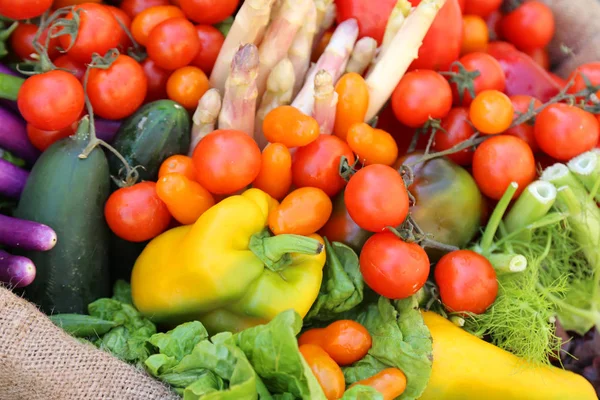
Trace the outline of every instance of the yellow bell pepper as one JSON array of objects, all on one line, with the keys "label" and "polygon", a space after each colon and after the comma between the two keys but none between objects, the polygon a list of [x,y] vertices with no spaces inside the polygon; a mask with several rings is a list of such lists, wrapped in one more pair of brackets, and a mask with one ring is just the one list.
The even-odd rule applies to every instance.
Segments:
[{"label": "yellow bell pepper", "polygon": [[429,329],[433,339],[433,366],[431,376],[425,392],[418,400],[598,400],[594,388],[584,377],[562,369],[550,366],[542,366],[529,364],[510,353],[482,340],[458,327],[439,315],[431,312],[423,312],[424,320]]},{"label": "yellow bell pepper", "polygon": [[159,323],[176,324],[191,320],[200,320],[210,332],[229,331],[237,332],[248,327],[267,322],[284,310],[294,309],[302,316],[306,315],[319,293],[325,261],[323,239],[316,234],[309,237],[294,235],[271,236],[267,229],[268,215],[278,204],[272,197],[257,189],[250,189],[242,194],[225,199],[208,210],[192,225],[174,228],[153,239],[146,247],[135,263],[131,278],[133,303],[142,314]]}]

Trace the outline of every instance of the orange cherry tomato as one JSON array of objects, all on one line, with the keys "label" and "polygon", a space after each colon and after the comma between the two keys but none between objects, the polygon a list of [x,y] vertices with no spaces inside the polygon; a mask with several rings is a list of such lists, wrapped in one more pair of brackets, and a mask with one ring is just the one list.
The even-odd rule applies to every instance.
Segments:
[{"label": "orange cherry tomato", "polygon": [[[169,0],[123,0],[120,4],[120,8],[128,14],[131,19],[135,18],[135,16],[139,14],[145,10],[152,7],[170,5]],[[67,1],[73,1],[69,0]]]},{"label": "orange cherry tomato", "polygon": [[156,183],[145,181],[129,187],[121,188],[111,194],[105,205],[105,218],[110,229],[119,237],[131,242],[143,242],[157,236],[167,229],[171,221],[171,216],[166,205],[158,196],[156,192]]},{"label": "orange cherry tomato", "polygon": [[396,368],[387,368],[369,378],[356,382],[352,385],[350,387],[357,385],[362,385],[372,387],[383,395],[383,400],[393,400],[402,394],[406,390],[407,380],[403,372]]},{"label": "orange cherry tomato", "polygon": [[501,133],[508,129],[512,123],[514,111],[510,98],[500,91],[494,90],[486,90],[477,95],[470,106],[469,117],[475,128],[483,134],[496,134]]},{"label": "orange cherry tomato", "polygon": [[272,197],[278,200],[283,199],[289,192],[292,182],[292,157],[288,148],[282,144],[278,143],[270,143],[262,152],[262,159],[260,172],[253,183],[253,187],[257,188],[267,193]]},{"label": "orange cherry tomato", "polygon": [[305,146],[317,139],[320,133],[319,125],[315,119],[303,113],[293,106],[281,106],[274,109],[267,114],[263,122],[263,129],[266,139],[271,143],[280,143],[290,148]]},{"label": "orange cherry tomato", "polygon": [[156,26],[169,19],[181,17],[185,17],[183,11],[178,7],[170,5],[162,5],[160,6],[154,6],[146,9],[135,16],[131,24],[131,32],[135,41],[141,45],[146,46],[151,32]]},{"label": "orange cherry tomato", "polygon": [[372,346],[372,339],[366,328],[357,322],[350,320],[339,320],[328,325],[323,333],[322,347],[339,366],[349,365],[363,358]]},{"label": "orange cherry tomato", "polygon": [[298,345],[301,346],[306,344],[310,344],[314,345],[321,346],[324,340],[324,336],[325,328],[314,328],[307,331],[300,335],[298,339]]},{"label": "orange cherry tomato", "polygon": [[461,51],[461,55],[462,55],[474,52],[483,52],[486,50],[489,38],[489,34],[486,21],[482,17],[475,15],[465,15],[463,18],[463,37]]},{"label": "orange cherry tomato", "polygon": [[394,164],[398,157],[398,149],[395,139],[387,132],[380,129],[375,129],[363,122],[352,125],[348,132],[347,141],[353,152],[357,154],[360,161],[367,165],[378,164],[390,165]]},{"label": "orange cherry tomato", "polygon": [[208,79],[204,72],[199,68],[192,66],[188,66],[175,70],[168,79],[167,84],[167,94],[170,99],[181,104],[185,108],[189,110],[194,110],[197,106],[200,99],[209,88],[210,86]]},{"label": "orange cherry tomato", "polygon": [[196,180],[196,173],[192,158],[184,155],[174,155],[167,158],[161,165],[158,175],[159,179],[163,177],[168,174],[175,173],[182,174],[191,180]]},{"label": "orange cherry tomato", "polygon": [[306,344],[299,347],[300,352],[312,371],[320,385],[325,395],[328,400],[336,400],[342,397],[345,390],[345,379],[342,370],[335,362],[321,347],[310,344]]},{"label": "orange cherry tomato", "polygon": [[368,109],[369,99],[369,94],[367,85],[364,79],[358,73],[346,73],[340,79],[336,85],[335,90],[338,95],[338,100],[334,128],[334,134],[343,140],[346,140],[348,132],[352,125],[356,123],[363,122]]},{"label": "orange cherry tomato", "polygon": [[315,233],[325,225],[331,215],[333,206],[331,200],[323,190],[316,188],[306,187],[297,189],[286,196],[278,207],[271,212],[268,219],[270,229],[275,235],[284,234],[288,234],[309,235]]},{"label": "orange cherry tomato", "polygon": [[156,191],[159,198],[166,204],[169,211],[178,222],[187,225],[195,223],[202,214],[215,204],[214,199],[210,193],[198,183],[179,173],[169,173],[158,180],[156,187]]}]

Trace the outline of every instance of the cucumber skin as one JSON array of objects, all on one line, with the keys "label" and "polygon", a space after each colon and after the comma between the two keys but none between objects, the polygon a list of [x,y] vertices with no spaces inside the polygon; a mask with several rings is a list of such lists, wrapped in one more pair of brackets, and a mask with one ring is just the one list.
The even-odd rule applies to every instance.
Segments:
[{"label": "cucumber skin", "polygon": [[[170,100],[158,100],[145,105],[123,122],[116,135],[112,145],[125,159],[131,167],[141,166],[144,168],[138,168],[139,177],[138,181],[150,180],[156,182],[160,166],[165,159],[176,154],[187,154],[190,145],[191,135],[191,120],[187,111],[179,104]],[[107,154],[111,176],[124,178],[122,162],[113,153]]]},{"label": "cucumber skin", "polygon": [[25,297],[37,304],[47,313],[86,313],[88,304],[99,298],[110,297],[108,248],[109,244],[109,230],[104,217],[104,205],[110,193],[110,181],[108,164],[102,148],[95,148],[85,160],[78,157],[89,141],[88,137],[73,136],[57,142],[44,152],[32,169],[15,213],[17,217],[45,224],[54,229],[58,238],[56,246],[48,252],[20,252],[33,261],[37,269],[37,276],[33,283],[24,289]]}]

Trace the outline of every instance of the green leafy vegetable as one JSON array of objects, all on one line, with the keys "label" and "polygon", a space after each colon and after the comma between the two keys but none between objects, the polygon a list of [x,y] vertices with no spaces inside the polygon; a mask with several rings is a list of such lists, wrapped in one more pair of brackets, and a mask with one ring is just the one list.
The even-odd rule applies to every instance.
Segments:
[{"label": "green leafy vegetable", "polygon": [[336,316],[353,308],[363,301],[363,296],[364,282],[360,272],[359,259],[356,253],[349,247],[341,243],[335,242],[331,243],[325,238],[327,261],[324,270],[324,275],[319,295],[305,319],[305,321],[315,320],[322,321],[329,321],[336,318]]},{"label": "green leafy vegetable", "polygon": [[356,320],[367,328],[372,338],[372,346],[367,355],[361,360],[343,369],[347,385],[370,377],[386,368],[393,367],[400,369],[407,377],[407,389],[399,398],[405,400],[417,399],[423,392],[429,380],[432,366],[432,338],[418,309],[417,299],[413,297],[392,303],[390,300],[380,297],[377,303],[372,303],[348,314],[344,317]]},{"label": "green leafy vegetable", "polygon": [[52,322],[73,336],[82,338],[91,337],[99,337],[118,325],[113,321],[108,321],[86,315],[76,314],[58,314],[48,317]]},{"label": "green leafy vegetable", "polygon": [[130,284],[122,280],[118,280],[115,284],[113,290],[113,299],[118,301],[122,303],[133,305],[132,297],[131,292],[131,288]]}]

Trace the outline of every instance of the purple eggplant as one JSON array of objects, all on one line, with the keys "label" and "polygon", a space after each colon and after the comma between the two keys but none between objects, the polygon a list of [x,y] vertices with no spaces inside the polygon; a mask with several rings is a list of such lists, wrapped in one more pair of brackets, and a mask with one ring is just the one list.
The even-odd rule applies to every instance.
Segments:
[{"label": "purple eggplant", "polygon": [[0,195],[16,199],[20,196],[29,175],[29,172],[5,160],[0,159]]},{"label": "purple eggplant", "polygon": [[55,245],[57,241],[57,237],[55,231],[48,226],[31,221],[5,216],[0,214],[0,243],[10,247],[18,248],[35,251],[46,251],[52,249]]},{"label": "purple eggplant", "polygon": [[20,288],[25,287],[32,283],[36,275],[36,270],[35,266],[31,260],[25,257],[12,255],[0,249],[0,281],[5,283],[12,287]]},{"label": "purple eggplant", "polygon": [[109,143],[112,141],[122,123],[121,121],[117,121],[109,120],[98,118],[94,118],[95,125],[97,137],[102,140]]},{"label": "purple eggplant", "polygon": [[25,121],[11,112],[3,108],[0,108],[0,147],[7,150],[26,161],[27,163],[32,164],[36,161],[40,154],[40,152],[32,145],[27,136],[26,125]]}]

